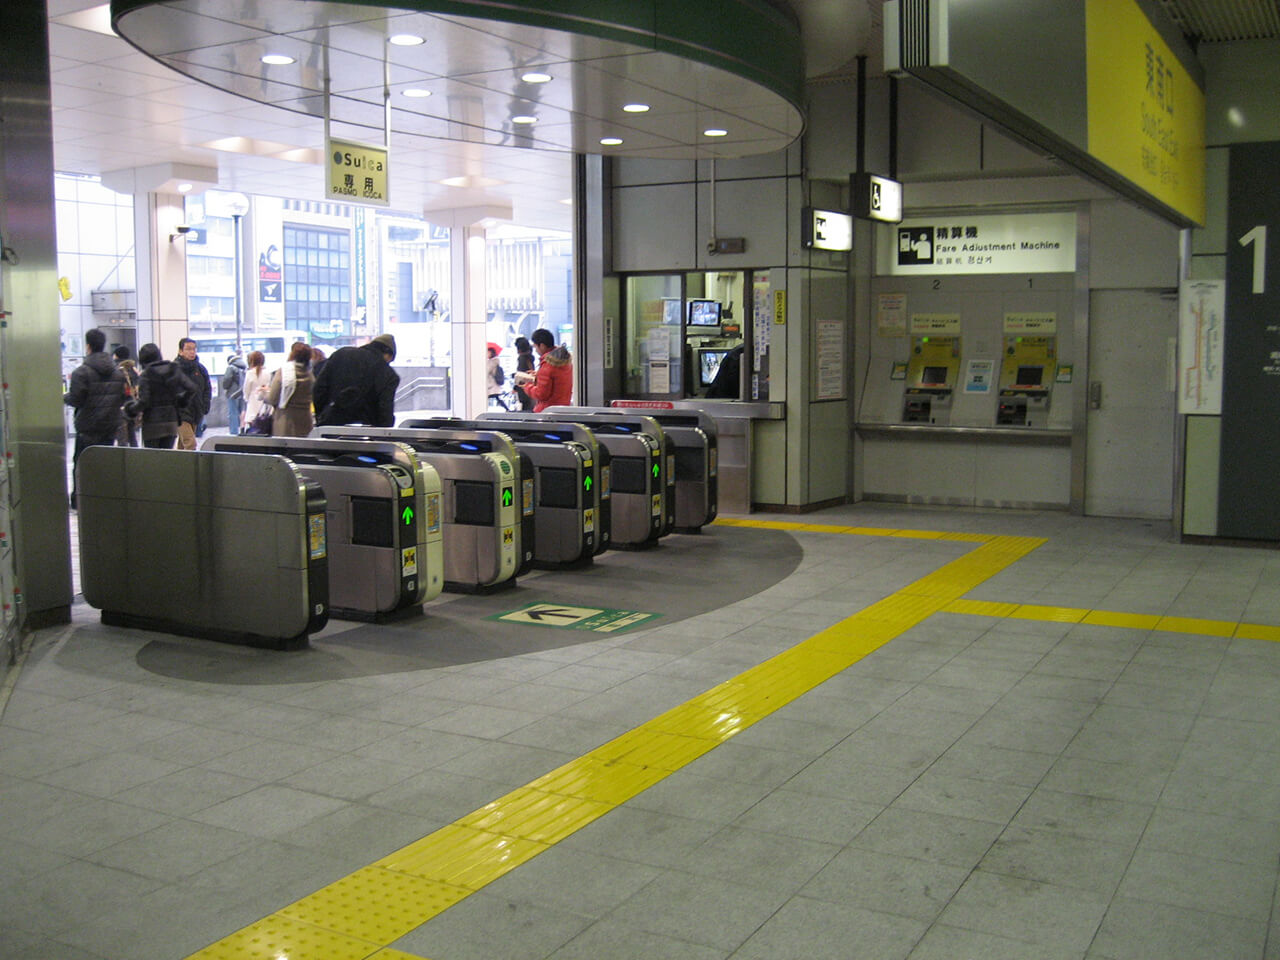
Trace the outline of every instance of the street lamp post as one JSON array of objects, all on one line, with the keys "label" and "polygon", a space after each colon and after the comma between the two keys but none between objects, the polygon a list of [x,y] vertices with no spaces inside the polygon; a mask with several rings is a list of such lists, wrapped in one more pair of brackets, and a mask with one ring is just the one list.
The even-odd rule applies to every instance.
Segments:
[{"label": "street lamp post", "polygon": [[243,305],[244,297],[242,254],[242,219],[250,208],[249,199],[242,194],[228,194],[226,200],[226,207],[233,220],[234,230],[234,249],[233,268],[235,279],[235,353],[242,354]]}]

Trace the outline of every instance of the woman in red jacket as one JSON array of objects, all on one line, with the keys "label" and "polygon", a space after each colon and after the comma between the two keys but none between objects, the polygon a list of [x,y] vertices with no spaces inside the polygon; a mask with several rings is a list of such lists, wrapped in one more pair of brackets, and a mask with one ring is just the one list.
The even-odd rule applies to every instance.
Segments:
[{"label": "woman in red jacket", "polygon": [[535,374],[517,373],[516,380],[535,401],[534,412],[540,412],[550,406],[570,405],[572,401],[573,367],[571,355],[563,345],[556,347],[550,331],[540,328],[532,333],[530,339],[541,361]]}]

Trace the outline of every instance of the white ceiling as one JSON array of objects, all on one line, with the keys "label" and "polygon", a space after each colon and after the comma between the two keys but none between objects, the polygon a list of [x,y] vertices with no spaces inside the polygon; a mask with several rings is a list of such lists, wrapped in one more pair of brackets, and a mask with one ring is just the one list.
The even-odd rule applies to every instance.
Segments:
[{"label": "white ceiling", "polygon": [[[49,0],[55,166],[59,171],[89,174],[175,163],[217,168],[220,189],[304,199],[323,199],[323,121],[315,116],[238,96],[194,80],[139,52],[110,31],[100,0]],[[558,104],[560,121],[540,124],[537,136],[549,150],[499,145],[492,122],[469,142],[426,135],[392,134],[392,207],[410,212],[493,206],[511,208],[513,221],[523,226],[569,230],[572,150],[589,150],[605,126],[582,128],[581,115],[569,118],[551,83],[539,112],[554,121]],[[732,143],[716,143],[721,155],[743,154],[782,147],[798,133],[798,122],[778,109],[777,97],[760,103],[757,85],[736,83],[727,74],[670,57],[639,75],[639,86],[649,85],[657,116],[665,103],[665,127],[631,116],[624,137],[660,156],[675,134],[692,139],[712,120],[708,105],[724,109],[740,130],[753,120],[753,129]],[[796,4],[804,35],[820,38],[806,44],[810,75],[841,70],[866,43],[883,0],[805,0]],[[477,44],[469,85],[494,87],[493,101],[509,106],[512,67],[507,50]],[[393,74],[393,88],[436,85],[430,100],[447,101],[453,78]],[[228,64],[244,56],[212,50],[177,53],[192,72]],[[348,119],[378,123],[381,110],[367,106],[354,82],[344,108]],[[333,134],[363,132],[355,139],[376,140],[378,131],[343,124]],[[404,114],[435,134],[447,134],[440,124]],[[602,86],[618,77],[598,72],[585,87]],[[399,14],[405,31],[421,16]],[[684,71],[684,78],[667,79],[663,91],[661,74]],[[601,53],[600,41],[589,41],[588,55]],[[460,178],[463,186],[443,186],[440,181]],[[624,75],[639,70],[634,64],[614,71]],[[295,96],[296,109],[313,106]],[[606,51],[624,61],[624,49]],[[398,32],[382,22],[378,31]],[[412,126],[396,121],[393,130]]]}]

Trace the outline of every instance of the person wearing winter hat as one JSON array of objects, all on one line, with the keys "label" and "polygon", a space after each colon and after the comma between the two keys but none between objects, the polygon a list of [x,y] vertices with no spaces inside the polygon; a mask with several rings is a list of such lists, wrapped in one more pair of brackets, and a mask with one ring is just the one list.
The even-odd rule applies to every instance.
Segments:
[{"label": "person wearing winter hat", "polygon": [[392,334],[382,334],[359,347],[343,347],[334,352],[325,362],[314,384],[313,395],[316,425],[360,424],[384,427],[394,426],[395,393],[401,379],[389,365],[396,355],[396,343]]}]

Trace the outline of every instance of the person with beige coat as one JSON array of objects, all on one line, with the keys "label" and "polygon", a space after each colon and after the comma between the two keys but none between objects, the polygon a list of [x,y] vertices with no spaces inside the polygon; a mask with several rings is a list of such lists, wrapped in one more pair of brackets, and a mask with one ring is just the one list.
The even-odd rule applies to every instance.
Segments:
[{"label": "person with beige coat", "polygon": [[309,435],[315,425],[312,406],[314,379],[310,371],[311,347],[305,343],[296,341],[291,349],[289,357],[281,369],[273,374],[267,393],[266,402],[274,408],[272,423],[272,436],[285,436],[304,437]]}]

